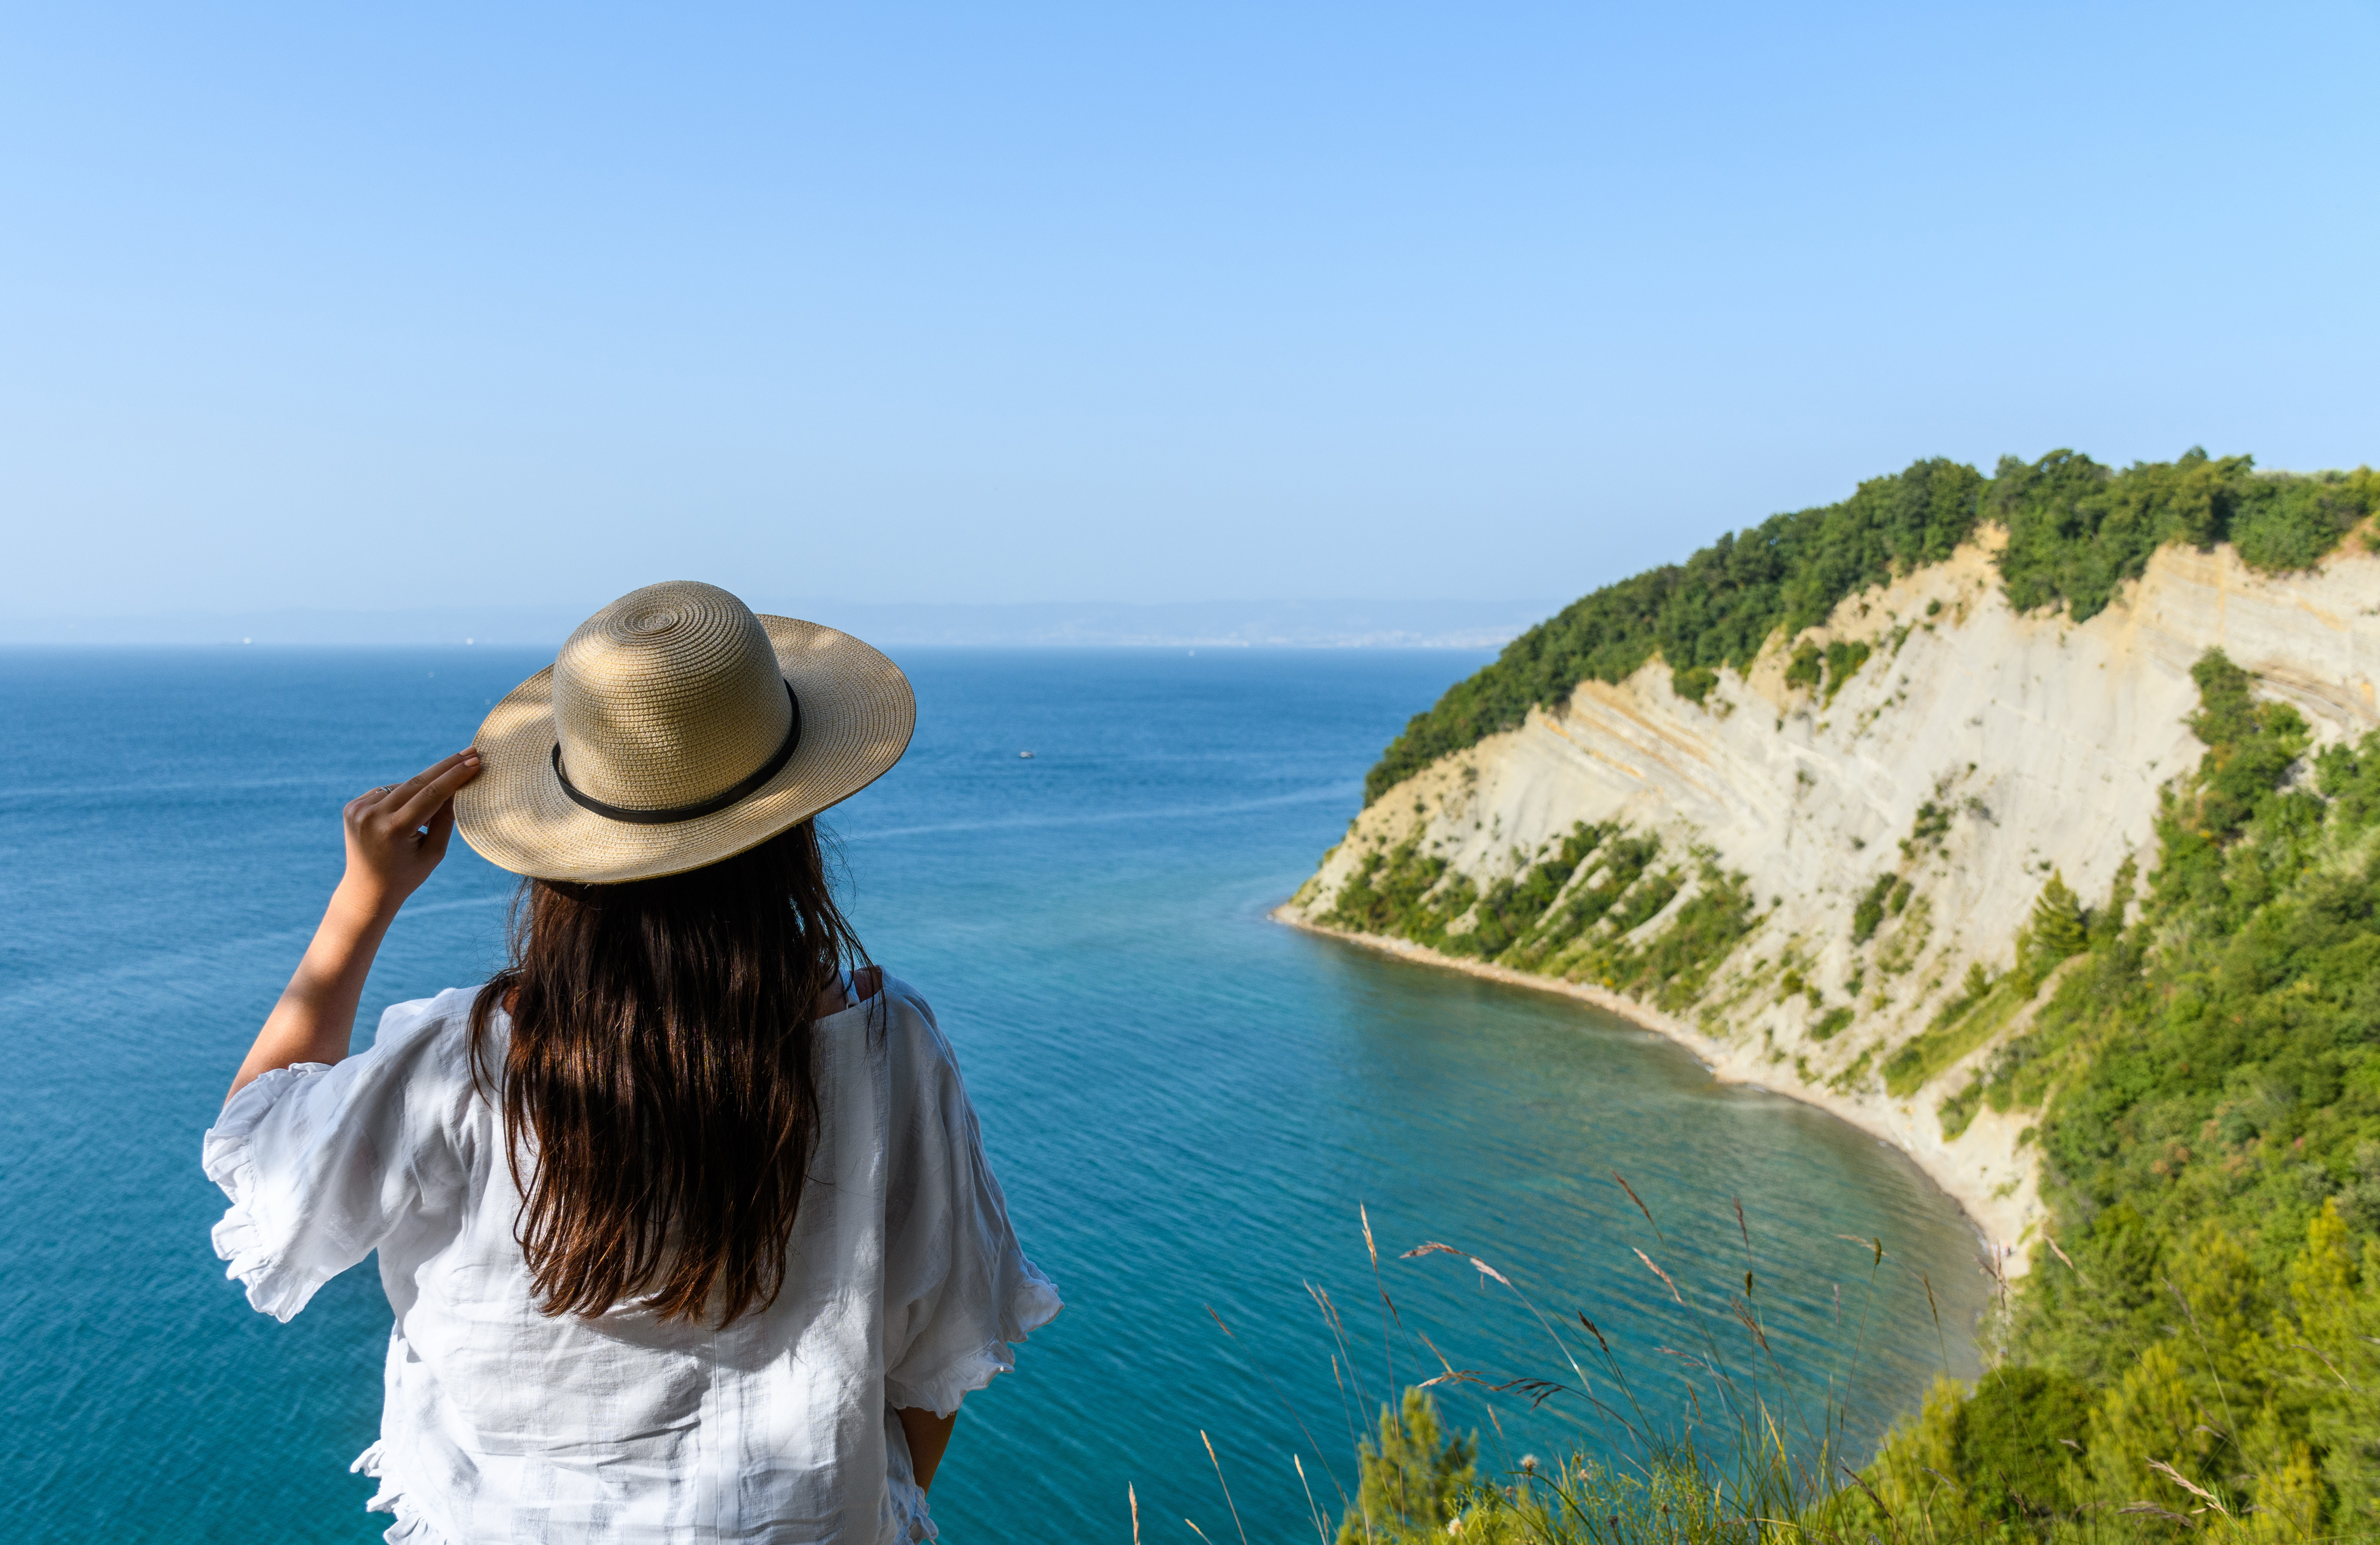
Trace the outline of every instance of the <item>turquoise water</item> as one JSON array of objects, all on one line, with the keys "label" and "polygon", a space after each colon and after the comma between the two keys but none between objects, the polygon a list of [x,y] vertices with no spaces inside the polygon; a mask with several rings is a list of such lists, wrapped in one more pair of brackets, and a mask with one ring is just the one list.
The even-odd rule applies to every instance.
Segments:
[{"label": "turquoise water", "polygon": [[[916,747],[891,776],[836,813],[855,915],[874,955],[927,991],[958,1049],[1021,1234],[1070,1307],[1020,1353],[1020,1370],[968,1402],[934,1500],[947,1539],[1128,1539],[1127,1483],[1151,1541],[1237,1539],[1200,1434],[1210,1436],[1251,1540],[1312,1537],[1293,1451],[1330,1510],[1365,1398],[1439,1369],[1423,1334],[1460,1368],[1576,1382],[1529,1311],[1453,1257],[1395,1258],[1426,1240],[1448,1241],[1495,1264],[1559,1321],[1597,1319],[1657,1413],[1715,1399],[1696,1332],[1633,1251],[1641,1247],[1706,1307],[1746,1269],[1733,1203],[1748,1216],[1759,1300],[1782,1361],[1821,1377],[1856,1338],[1871,1252],[1837,1236],[1881,1236],[1889,1250],[1857,1360],[1855,1425],[1872,1435],[1946,1364],[1963,1373],[1985,1291],[1972,1230],[1909,1163],[1871,1139],[1786,1100],[1718,1084],[1678,1049],[1569,1001],[1407,965],[1267,921],[1357,809],[1362,771],[1402,721],[1479,660],[1452,652],[909,651],[922,712]],[[337,876],[339,803],[465,742],[489,700],[544,662],[522,651],[457,651],[0,653],[0,1033],[12,1076],[0,1114],[0,1537],[15,1541],[372,1540],[381,1526],[345,1466],[373,1436],[387,1309],[369,1268],[337,1280],[286,1328],[249,1312],[206,1245],[222,1200],[197,1171],[198,1138]],[[460,845],[395,927],[366,993],[366,1034],[382,1004],[480,979],[495,956],[509,882]],[[1558,1393],[1542,1407],[1451,1398],[1490,1466],[1604,1435],[1579,1399]],[[1356,1210],[1366,1203],[1403,1332],[1384,1326]],[[1308,1283],[1338,1304],[1353,1344],[1342,1367]],[[1715,1307],[1712,1343],[1731,1358],[1743,1337]],[[1622,1172],[1660,1222],[1659,1237],[1609,1177]],[[1941,1300],[1942,1334],[1925,1310],[1921,1271]]]}]

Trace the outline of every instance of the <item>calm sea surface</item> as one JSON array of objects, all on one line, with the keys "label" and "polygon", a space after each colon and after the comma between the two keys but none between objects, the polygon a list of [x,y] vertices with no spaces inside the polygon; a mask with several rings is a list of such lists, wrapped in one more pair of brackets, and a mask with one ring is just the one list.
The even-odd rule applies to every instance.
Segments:
[{"label": "calm sea surface", "polygon": [[[851,908],[874,955],[926,991],[958,1050],[1021,1235],[1070,1306],[965,1413],[933,1500],[947,1539],[1128,1540],[1128,1482],[1150,1541],[1237,1538],[1200,1434],[1209,1435],[1250,1540],[1310,1535],[1296,1452],[1335,1527],[1334,1478],[1353,1490],[1350,1430],[1387,1389],[1441,1370],[1423,1334],[1458,1368],[1577,1382],[1531,1311],[1455,1256],[1397,1257],[1425,1241],[1447,1241],[1500,1269],[1559,1324],[1596,1318],[1657,1414],[1718,1398],[1698,1358],[1742,1345],[1719,1297],[1748,1268],[1733,1203],[1749,1218],[1751,1267],[1779,1358],[1819,1383],[1855,1353],[1855,1428],[1870,1437],[1944,1366],[1972,1371],[1972,1328],[1986,1299],[1972,1230],[1911,1164],[1869,1138],[1784,1099],[1718,1085],[1685,1052],[1572,1002],[1394,962],[1266,920],[1359,808],[1361,773],[1398,726],[1480,659],[1451,652],[910,651],[920,730],[905,761],[830,819],[847,857]],[[338,875],[340,803],[467,742],[489,701],[545,662],[522,651],[0,653],[0,1040],[8,1075],[0,1133],[0,1537],[14,1541],[372,1540],[387,1520],[359,1511],[371,1487],[345,1469],[375,1433],[388,1311],[369,1266],[333,1283],[286,1328],[249,1311],[206,1242],[224,1201],[198,1172],[199,1137]],[[395,926],[367,990],[362,1037],[386,1004],[481,979],[496,956],[509,882],[460,844]],[[1458,1393],[1449,1408],[1481,1434],[1484,1466],[1604,1437],[1582,1401],[1558,1393],[1540,1410]],[[1641,1247],[1711,1314],[1701,1329],[1633,1252]],[[1339,1306],[1350,1343],[1342,1356],[1307,1283]],[[1366,1203],[1382,1259],[1376,1288],[1356,1210]],[[1840,1235],[1885,1242],[1862,1337],[1873,1251]],[[1617,1170],[1652,1209],[1658,1235],[1610,1177]],[[1921,1271],[1940,1299],[1942,1335],[1925,1309]]]}]

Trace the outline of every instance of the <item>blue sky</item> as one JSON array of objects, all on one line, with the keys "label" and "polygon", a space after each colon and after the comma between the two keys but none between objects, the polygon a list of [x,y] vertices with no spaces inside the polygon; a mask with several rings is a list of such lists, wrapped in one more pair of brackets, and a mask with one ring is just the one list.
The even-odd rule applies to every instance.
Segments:
[{"label": "blue sky", "polygon": [[2374,4],[2173,6],[1030,6],[9,7],[0,35],[0,606],[25,616],[275,606],[592,605],[650,578],[696,576],[770,597],[985,602],[1572,595],[1927,454],[1980,461],[2070,444],[2119,463],[2201,444],[2299,468],[2372,460],[2380,433],[2380,131],[2370,79],[2380,18]]}]

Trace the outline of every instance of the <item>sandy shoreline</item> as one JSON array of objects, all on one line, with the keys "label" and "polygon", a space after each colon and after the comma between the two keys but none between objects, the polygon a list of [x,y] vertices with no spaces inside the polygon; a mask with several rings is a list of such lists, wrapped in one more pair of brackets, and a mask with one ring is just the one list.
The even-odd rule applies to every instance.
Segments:
[{"label": "sandy shoreline", "polygon": [[1717,1041],[1683,1021],[1608,989],[1526,973],[1476,960],[1451,956],[1409,942],[1334,928],[1297,917],[1285,902],[1269,914],[1279,923],[1422,964],[1453,970],[1513,986],[1573,998],[1673,1040],[1694,1053],[1719,1082],[1745,1084],[1816,1107],[1906,1154],[1943,1195],[1956,1204],[1976,1232],[1982,1269],[2012,1276],[2022,1273],[2026,1263],[2020,1246],[2033,1232],[2030,1207],[2010,1207],[2010,1196],[1994,1194],[1967,1172],[1967,1168],[1909,1140],[1914,1134],[1911,1112],[1881,1110],[1823,1089],[1797,1087],[1792,1077],[1777,1078],[1778,1069],[1747,1065],[1742,1051]]}]

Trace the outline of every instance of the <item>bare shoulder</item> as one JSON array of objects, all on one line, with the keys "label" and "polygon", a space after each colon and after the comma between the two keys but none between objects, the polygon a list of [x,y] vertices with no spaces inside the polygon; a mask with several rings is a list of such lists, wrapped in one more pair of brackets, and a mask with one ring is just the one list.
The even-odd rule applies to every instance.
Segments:
[{"label": "bare shoulder", "polygon": [[813,1019],[823,1019],[866,1004],[878,998],[884,991],[885,976],[880,967],[870,965],[853,971],[847,987],[841,979],[833,980],[820,991],[812,1007]]}]

